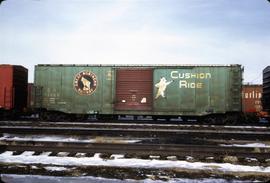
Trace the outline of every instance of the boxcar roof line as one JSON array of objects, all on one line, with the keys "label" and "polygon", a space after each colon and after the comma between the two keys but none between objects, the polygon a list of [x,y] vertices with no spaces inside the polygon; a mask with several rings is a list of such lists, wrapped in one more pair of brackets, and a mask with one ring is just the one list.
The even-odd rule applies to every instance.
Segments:
[{"label": "boxcar roof line", "polygon": [[220,64],[209,64],[211,65],[203,64],[198,64],[194,65],[190,64],[168,64],[140,64],[127,64],[123,65],[119,64],[39,64],[35,66],[48,66],[63,67],[95,67],[199,67],[223,67],[238,66],[242,66],[239,64],[230,64],[226,65]]}]

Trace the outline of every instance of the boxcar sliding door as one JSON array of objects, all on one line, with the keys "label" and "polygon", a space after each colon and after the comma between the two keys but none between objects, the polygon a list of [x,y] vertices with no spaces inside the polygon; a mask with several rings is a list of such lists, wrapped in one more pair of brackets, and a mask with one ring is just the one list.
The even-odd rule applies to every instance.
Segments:
[{"label": "boxcar sliding door", "polygon": [[153,95],[152,90],[153,74],[153,70],[148,68],[144,69],[136,68],[120,68],[116,70],[116,95],[115,110],[152,110]]}]

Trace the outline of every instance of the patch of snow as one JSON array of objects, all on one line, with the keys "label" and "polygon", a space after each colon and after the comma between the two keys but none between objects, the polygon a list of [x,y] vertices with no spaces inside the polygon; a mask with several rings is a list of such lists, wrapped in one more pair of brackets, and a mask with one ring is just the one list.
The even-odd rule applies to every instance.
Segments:
[{"label": "patch of snow", "polygon": [[93,157],[79,157],[81,158],[73,157],[62,157],[41,155],[33,156],[25,155],[23,154],[15,156],[12,156],[12,152],[8,151],[7,152],[0,154],[0,162],[11,163],[16,163],[29,164],[33,163],[40,164],[48,164],[58,166],[63,166],[67,165],[74,166],[108,166],[123,167],[146,168],[176,168],[197,169],[201,169],[205,170],[206,169],[210,170],[215,169],[223,171],[242,172],[265,172],[270,173],[270,167],[253,166],[235,165],[228,163],[213,163],[191,162],[184,161],[156,160],[149,160],[130,158],[132,159],[113,159],[105,160],[100,158],[100,154],[97,154]]},{"label": "patch of snow", "polygon": [[124,157],[124,155],[118,154],[113,154],[109,157],[111,158],[118,159],[123,159]]},{"label": "patch of snow", "polygon": [[53,136],[41,135],[23,136],[13,134],[9,134],[5,133],[1,138],[0,136],[0,140],[5,141],[13,140],[20,141],[27,141],[42,142],[46,141],[57,142],[77,142],[94,143],[98,143],[101,139],[103,143],[109,143],[113,142],[120,143],[137,143],[141,141],[141,139],[132,139],[114,138],[113,137],[107,138],[96,138],[82,139],[73,137],[61,136]]},{"label": "patch of snow", "polygon": [[95,159],[100,159],[101,153],[95,153],[93,157]]},{"label": "patch of snow", "polygon": [[44,141],[61,142],[86,142],[91,143],[95,141],[91,139],[85,139],[87,140],[75,138],[70,137],[58,136],[47,136],[43,135],[39,136],[34,135],[32,136],[22,136],[11,134],[4,134],[4,136],[0,138],[0,140],[4,140],[8,141],[8,140],[25,141],[32,141],[39,142]]},{"label": "patch of snow", "polygon": [[220,144],[220,146],[229,147],[251,147],[266,148],[270,148],[270,145],[265,144],[261,143],[251,143],[247,144]]},{"label": "patch of snow", "polygon": [[60,157],[64,157],[68,156],[69,152],[60,152],[56,155]]},{"label": "patch of snow", "polygon": [[269,127],[261,126],[223,126],[226,128],[233,128],[248,129],[270,129]]},{"label": "patch of snow", "polygon": [[191,156],[186,156],[186,160],[190,161],[195,159]]},{"label": "patch of snow", "polygon": [[43,152],[38,156],[48,156],[53,152]]},{"label": "patch of snow", "polygon": [[150,155],[149,158],[152,159],[160,159],[160,156],[158,156]]},{"label": "patch of snow", "polygon": [[64,171],[68,169],[64,167],[62,167],[52,166],[48,166],[44,168],[49,171]]},{"label": "patch of snow", "polygon": [[137,143],[141,141],[142,140],[125,140],[126,143]]},{"label": "patch of snow", "polygon": [[256,162],[259,161],[255,158],[245,158],[246,161],[251,162]]},{"label": "patch of snow", "polygon": [[33,165],[32,167],[31,165],[31,169],[38,169],[38,167]]},{"label": "patch of snow", "polygon": [[86,153],[76,153],[75,157],[85,157],[86,155]]},{"label": "patch of snow", "polygon": [[177,160],[177,156],[168,156],[167,159],[172,161],[176,161]]},{"label": "patch of snow", "polygon": [[2,153],[1,156],[12,156],[13,152],[14,151],[6,151]]},{"label": "patch of snow", "polygon": [[20,155],[27,156],[31,156],[36,152],[32,151],[25,151]]}]

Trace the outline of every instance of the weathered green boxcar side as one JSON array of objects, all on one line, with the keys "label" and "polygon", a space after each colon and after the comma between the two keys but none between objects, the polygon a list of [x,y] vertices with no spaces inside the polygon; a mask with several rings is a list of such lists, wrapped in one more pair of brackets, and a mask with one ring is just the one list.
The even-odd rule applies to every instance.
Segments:
[{"label": "weathered green boxcar side", "polygon": [[[241,94],[242,72],[241,66],[237,65],[233,65],[231,66],[182,66],[171,68],[157,68],[154,72],[154,84],[157,86],[153,86],[155,90],[154,110],[156,114],[160,114],[185,115],[203,115],[215,113],[237,112],[241,111]],[[158,84],[163,82],[163,79],[167,85],[165,91],[164,89],[165,96],[159,95],[159,88]]]},{"label": "weathered green boxcar side", "polygon": [[[40,103],[36,107],[54,111],[59,111],[67,113],[88,114],[92,114],[98,112],[105,114],[109,114],[113,113],[112,108],[113,110],[112,103],[114,93],[113,89],[114,85],[114,79],[112,75],[111,67],[107,67],[81,65],[37,65],[35,68],[35,84],[37,87],[41,87],[41,91],[42,91]],[[83,80],[91,82],[89,88],[87,88],[87,82],[84,87],[83,84],[80,80]]]},{"label": "weathered green boxcar side", "polygon": [[198,116],[215,113],[237,112],[241,112],[241,97],[242,75],[242,69],[240,65],[217,66],[159,66],[151,65],[133,66],[129,65],[125,66],[115,65],[37,65],[35,68],[35,85],[42,88],[41,101],[36,107],[54,111],[59,111],[67,113],[82,114],[91,114],[95,113],[104,114],[122,114],[145,115],[187,115]]}]

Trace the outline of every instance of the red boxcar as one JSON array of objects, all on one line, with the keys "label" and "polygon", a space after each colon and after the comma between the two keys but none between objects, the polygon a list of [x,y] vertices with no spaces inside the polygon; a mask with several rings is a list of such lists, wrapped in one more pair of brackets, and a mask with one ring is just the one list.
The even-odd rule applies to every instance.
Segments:
[{"label": "red boxcar", "polygon": [[13,65],[0,65],[0,110],[16,111],[20,111],[24,109],[26,107],[27,103],[27,90],[28,74],[28,70],[25,68],[21,66]]},{"label": "red boxcar", "polygon": [[248,113],[260,113],[262,110],[261,98],[262,96],[262,85],[243,85],[242,92],[242,106],[243,112]]}]

